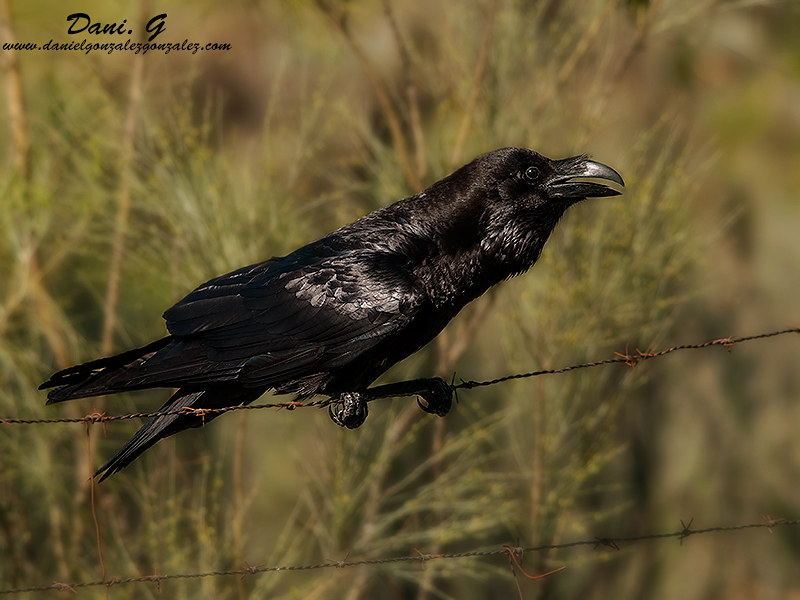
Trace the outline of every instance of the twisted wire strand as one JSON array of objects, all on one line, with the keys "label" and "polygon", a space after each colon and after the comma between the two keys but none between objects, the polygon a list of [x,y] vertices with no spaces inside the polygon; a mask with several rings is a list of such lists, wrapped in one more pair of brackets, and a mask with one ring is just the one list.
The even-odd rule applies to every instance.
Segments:
[{"label": "twisted wire strand", "polygon": [[[576,370],[614,364],[624,364],[633,368],[640,362],[661,357],[679,351],[701,349],[717,346],[721,346],[729,349],[738,344],[800,332],[800,327],[790,327],[780,330],[741,337],[729,337],[716,339],[694,344],[683,344],[656,351],[645,351],[637,350],[633,353],[615,353],[616,357],[566,366],[561,368],[540,370],[523,373],[512,374],[486,381],[464,380],[450,386],[452,390],[467,389],[490,386],[508,381],[545,375],[561,374]],[[114,421],[147,418],[163,415],[180,414],[220,414],[240,410],[279,409],[291,410],[311,407],[324,408],[340,402],[335,398],[324,398],[310,401],[288,401],[234,406],[211,409],[197,409],[189,407],[160,412],[145,412],[116,415],[95,412],[82,417],[25,419],[17,418],[0,418],[0,424],[13,425],[30,425],[64,423],[103,423]],[[366,398],[370,402],[380,399],[398,397],[398,394],[375,394]]]},{"label": "twisted wire strand", "polygon": [[507,545],[486,549],[449,553],[427,554],[420,552],[414,554],[390,557],[353,560],[329,561],[313,564],[274,566],[248,566],[236,569],[188,573],[158,574],[71,583],[55,582],[45,585],[0,589],[0,595],[20,594],[55,590],[74,591],[80,588],[117,586],[138,583],[158,583],[170,580],[231,576],[242,576],[270,573],[296,571],[306,571],[330,568],[340,569],[362,566],[376,566],[394,563],[425,563],[436,560],[494,557],[504,555],[513,555],[519,558],[525,553],[574,548],[579,546],[606,547],[619,551],[620,545],[652,540],[676,538],[681,542],[689,536],[765,528],[770,530],[780,527],[800,525],[800,519],[774,519],[766,516],[763,522],[692,529],[693,519],[685,524],[681,520],[681,529],[671,532],[612,537],[598,537],[557,544],[549,544],[527,547],[520,547]]}]

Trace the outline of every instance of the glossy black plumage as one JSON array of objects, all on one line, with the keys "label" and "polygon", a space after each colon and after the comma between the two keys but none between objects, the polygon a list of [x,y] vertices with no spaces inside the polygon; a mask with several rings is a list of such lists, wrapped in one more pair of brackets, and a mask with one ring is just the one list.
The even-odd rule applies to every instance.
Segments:
[{"label": "glossy black plumage", "polygon": [[[103,394],[155,387],[179,388],[161,410],[184,407],[215,408],[250,403],[270,389],[304,398],[320,393],[333,397],[362,392],[384,371],[428,343],[466,304],[500,281],[527,270],[535,262],[558,219],[569,206],[589,196],[615,196],[619,191],[595,182],[572,180],[577,177],[623,181],[614,170],[580,156],[556,162],[527,149],[505,148],[482,156],[420,193],[376,211],[288,255],[236,270],[203,284],[163,314],[170,335],[147,346],[54,373],[40,388],[51,388],[48,403]],[[99,471],[104,477],[123,468],[159,439],[214,418],[185,414],[155,416]]]}]

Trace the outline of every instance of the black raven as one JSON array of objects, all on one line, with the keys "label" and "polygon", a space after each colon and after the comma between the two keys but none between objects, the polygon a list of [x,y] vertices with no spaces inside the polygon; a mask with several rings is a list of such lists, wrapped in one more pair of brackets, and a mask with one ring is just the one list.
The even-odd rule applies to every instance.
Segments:
[{"label": "black raven", "polygon": [[219,413],[180,412],[182,408],[215,409],[251,403],[268,390],[296,395],[299,401],[320,393],[337,401],[331,415],[337,424],[355,429],[366,419],[368,397],[375,389],[423,397],[422,409],[442,416],[450,409],[451,387],[438,377],[367,389],[370,384],[390,367],[430,342],[465,305],[500,281],[526,271],[534,264],[551,232],[567,207],[586,198],[619,195],[619,190],[587,179],[609,180],[624,185],[618,172],[583,155],[555,161],[528,149],[503,148],[481,156],[423,191],[369,214],[285,256],[247,266],[204,283],[164,313],[169,335],[140,348],[57,371],[40,389],[49,388],[48,404],[72,399],[156,387],[179,388],[158,412],[172,412],[153,417],[95,474],[105,477],[123,468],[161,438],[205,423]]}]

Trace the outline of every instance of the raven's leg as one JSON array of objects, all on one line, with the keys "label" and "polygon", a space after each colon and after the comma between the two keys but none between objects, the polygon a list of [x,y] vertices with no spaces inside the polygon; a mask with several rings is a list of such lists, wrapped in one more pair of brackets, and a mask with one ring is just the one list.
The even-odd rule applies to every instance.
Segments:
[{"label": "raven's leg", "polygon": [[449,411],[452,405],[453,387],[440,377],[425,378],[393,383],[370,388],[366,391],[370,400],[385,397],[408,396],[417,396],[417,402],[420,408],[426,412],[440,416],[445,416]]},{"label": "raven's leg", "polygon": [[391,397],[416,396],[419,407],[426,412],[440,416],[445,416],[449,411],[452,405],[453,387],[440,377],[418,379],[382,385],[370,388],[364,392],[348,392],[340,394],[336,400],[337,407],[334,411],[333,405],[329,406],[329,414],[332,420],[338,425],[352,429],[359,427],[367,417],[368,412],[367,403],[375,399]]},{"label": "raven's leg", "polygon": [[333,422],[340,426],[350,429],[356,429],[364,422],[368,414],[367,398],[363,393],[357,392],[345,392],[340,394],[337,399],[338,401],[335,411],[333,404],[329,405],[329,415]]}]

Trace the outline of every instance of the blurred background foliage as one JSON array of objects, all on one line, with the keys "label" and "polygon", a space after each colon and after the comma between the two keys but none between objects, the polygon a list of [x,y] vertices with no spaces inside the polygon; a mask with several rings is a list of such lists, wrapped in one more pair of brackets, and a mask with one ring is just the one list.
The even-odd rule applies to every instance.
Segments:
[{"label": "blurred background foliage", "polygon": [[[318,0],[314,2],[3,2],[3,42],[80,41],[66,33],[66,15],[80,10],[101,23],[126,21],[135,31],[153,14],[168,13],[163,41],[230,42],[233,50],[214,53],[4,53],[0,173],[0,418],[40,418],[156,409],[164,390],[47,408],[37,386],[52,370],[162,336],[161,312],[200,282],[241,265],[280,255],[376,208],[419,190],[482,152],[509,145],[529,146],[554,158],[586,152],[620,170],[628,184],[624,196],[580,204],[566,216],[532,273],[502,285],[471,305],[434,343],[387,374],[386,381],[432,374],[480,379],[610,356],[627,348],[649,349],[796,326],[800,293],[800,4],[781,0],[482,1],[473,3]],[[130,468],[93,490],[102,559],[98,553],[89,474],[136,429],[136,424],[0,426],[0,588],[221,569],[470,550],[676,530],[681,518],[697,527],[755,522],[763,516],[798,518],[800,481],[798,345],[794,335],[732,349],[687,353],[630,368],[608,367],[464,391],[447,419],[431,419],[406,400],[376,403],[366,424],[355,433],[334,427],[322,410],[235,413],[158,445]],[[800,533],[793,527],[593,550],[579,548],[527,555],[523,564],[530,574],[567,566],[544,580],[519,582],[524,598],[800,598]],[[506,558],[281,573],[113,587],[112,597],[465,598],[513,597],[518,593]],[[105,597],[106,589],[86,589],[83,597]]]}]

